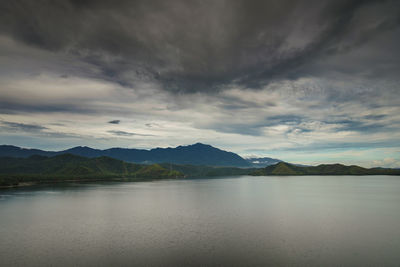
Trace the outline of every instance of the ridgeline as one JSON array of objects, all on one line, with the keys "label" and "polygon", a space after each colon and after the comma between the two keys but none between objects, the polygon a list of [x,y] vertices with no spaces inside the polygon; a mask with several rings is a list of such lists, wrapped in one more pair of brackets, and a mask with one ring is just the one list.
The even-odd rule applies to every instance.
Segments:
[{"label": "ridgeline", "polygon": [[52,156],[64,154],[70,154],[90,158],[94,158],[104,156],[129,162],[141,164],[163,163],[166,162],[174,164],[185,164],[196,165],[219,166],[242,167],[251,167],[250,163],[235,153],[222,150],[206,144],[196,143],[196,144],[185,146],[179,146],[175,148],[156,148],[148,150],[140,149],[124,148],[96,149],[84,146],[80,146],[60,151],[48,151],[36,149],[30,149],[7,145],[0,145],[0,157],[21,157],[25,158],[33,155]]}]

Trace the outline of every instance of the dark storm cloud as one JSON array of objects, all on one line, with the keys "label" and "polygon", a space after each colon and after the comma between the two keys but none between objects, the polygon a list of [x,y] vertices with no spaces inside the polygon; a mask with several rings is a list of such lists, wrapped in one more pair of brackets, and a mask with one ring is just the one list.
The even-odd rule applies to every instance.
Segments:
[{"label": "dark storm cloud", "polygon": [[108,121],[108,123],[113,124],[119,124],[120,122],[120,120],[110,120],[112,121]]},{"label": "dark storm cloud", "polygon": [[[158,0],[113,1],[67,0],[17,0],[0,2],[0,32],[27,44],[59,53],[64,53],[97,66],[101,78],[112,80],[122,85],[131,85],[139,80],[160,82],[163,87],[171,91],[210,91],[229,83],[241,84],[248,87],[258,87],[272,80],[294,78],[317,72],[324,68],[313,68],[310,63],[327,55],[333,55],[346,52],[367,42],[383,31],[394,29],[400,24],[398,11],[386,16],[386,10],[398,10],[399,1],[333,0],[319,1],[307,0],[291,1],[287,0],[255,1],[238,0],[234,1]],[[362,10],[374,5],[382,5],[387,9],[377,8],[372,21],[369,12],[365,15]]]},{"label": "dark storm cloud", "polygon": [[[330,2],[322,9],[316,22],[321,25],[319,34],[309,39],[307,45],[299,49],[295,49],[291,53],[280,55],[284,58],[269,66],[263,66],[254,74],[250,75],[248,79],[243,80],[247,86],[256,86],[264,84],[266,81],[276,79],[295,79],[301,77],[315,75],[319,75],[324,72],[333,70],[348,73],[350,69],[355,74],[359,74],[365,66],[356,66],[356,68],[348,67],[358,63],[342,58],[342,63],[338,66],[325,66],[321,64],[314,66],[315,61],[339,57],[341,55],[365,44],[374,37],[385,31],[394,29],[399,27],[400,19],[400,7],[399,2],[389,1],[374,1],[342,1]],[[394,9],[398,11],[388,17],[384,12],[374,10],[375,5],[386,2],[391,2]],[[374,13],[378,12],[380,18],[376,21],[371,20],[368,16],[362,18],[362,10],[372,6],[370,13]],[[291,21],[296,24],[295,19]],[[358,19],[362,21],[357,23]]]}]

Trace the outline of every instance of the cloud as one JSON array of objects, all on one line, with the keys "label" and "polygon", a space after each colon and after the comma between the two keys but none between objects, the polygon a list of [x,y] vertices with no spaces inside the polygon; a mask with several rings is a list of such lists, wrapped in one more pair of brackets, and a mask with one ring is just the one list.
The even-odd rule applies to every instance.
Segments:
[{"label": "cloud", "polygon": [[130,132],[114,130],[110,130],[106,132],[113,134],[114,135],[126,137],[133,136],[143,136],[141,137],[148,136],[153,136],[155,135],[145,134],[141,134]]},{"label": "cloud", "polygon": [[49,128],[40,125],[34,124],[17,123],[15,122],[1,121],[2,127],[4,127],[3,129],[14,131],[31,132],[36,132],[34,133],[40,132]]},{"label": "cloud", "polygon": [[[313,67],[314,62],[348,52],[373,40],[383,32],[395,30],[399,25],[398,1],[332,1],[281,0],[277,1],[185,1],[181,0],[161,1],[118,1],[112,4],[105,1],[86,1],[80,2],[68,0],[34,2],[27,0],[22,0],[17,3],[3,0],[0,5],[0,33],[11,37],[21,43],[73,59],[94,68],[95,72],[85,70],[85,75],[94,75],[124,86],[131,86],[140,82],[153,81],[161,84],[163,88],[175,92],[214,91],[230,83],[240,84],[246,87],[261,87],[268,82],[307,75],[331,69],[327,65],[317,68]],[[352,61],[345,60],[339,68],[343,68]],[[374,48],[373,54],[386,52]],[[393,42],[399,42],[397,37]]]},{"label": "cloud", "polygon": [[78,134],[61,132],[55,131],[47,127],[40,125],[36,124],[22,123],[6,121],[0,121],[0,123],[2,126],[0,132],[3,132],[6,136],[8,133],[21,134],[25,134],[39,136],[46,138],[80,138],[85,137]]},{"label": "cloud", "polygon": [[386,158],[382,160],[379,160],[373,161],[374,166],[381,167],[379,166],[383,166],[391,168],[400,168],[400,161],[399,159],[391,158]]},{"label": "cloud", "polygon": [[[44,0],[40,1],[21,0],[17,1],[0,1],[0,92],[1,139],[47,146],[51,143],[70,146],[91,144],[96,147],[124,146],[146,148],[174,146],[199,142],[207,143],[240,153],[253,153],[298,160],[309,156],[305,151],[316,155],[320,150],[321,159],[343,155],[341,149],[370,151],[361,156],[370,161],[380,158],[399,158],[398,152],[389,151],[391,145],[400,144],[400,102],[399,97],[400,57],[398,51],[400,44],[400,3],[396,1],[329,0],[215,1],[181,0],[161,1],[128,0],[106,1]],[[346,155],[346,160],[351,160],[352,152]]]}]

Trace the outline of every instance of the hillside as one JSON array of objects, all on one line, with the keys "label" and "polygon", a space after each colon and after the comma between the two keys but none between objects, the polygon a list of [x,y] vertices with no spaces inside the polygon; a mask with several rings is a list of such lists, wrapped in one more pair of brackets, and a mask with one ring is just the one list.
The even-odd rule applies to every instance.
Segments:
[{"label": "hillside", "polygon": [[69,154],[64,154],[51,157],[36,155],[26,158],[20,158],[4,157],[0,158],[0,186],[15,185],[26,182],[49,182],[69,180],[109,180],[118,179],[116,180],[142,178],[157,179],[183,177],[182,173],[172,170],[168,170],[157,164],[149,165],[142,165],[124,162],[123,161],[107,157],[88,158]]},{"label": "hillside", "polygon": [[280,162],[280,163],[256,170],[249,174],[256,176],[281,175],[400,175],[400,171],[395,169],[373,168],[368,169],[353,165],[352,166],[348,166],[340,164],[324,164],[316,166],[298,166],[284,162]]},{"label": "hillside", "polygon": [[248,168],[226,167],[211,166],[189,165],[180,165],[174,164],[164,163],[160,165],[167,169],[171,169],[183,173],[188,177],[209,177],[224,176],[228,176],[247,175],[257,169],[253,168]]},{"label": "hillside", "polygon": [[91,158],[105,156],[129,162],[146,164],[166,162],[176,164],[202,165],[215,166],[246,167],[251,167],[250,163],[238,155],[234,153],[222,150],[206,144],[196,143],[196,144],[185,146],[179,146],[175,148],[157,148],[149,150],[121,148],[112,148],[103,150],[90,148],[91,147],[76,147],[61,151],[46,151],[35,149],[28,149],[12,146],[4,145],[0,146],[0,156],[7,157],[23,157],[25,158],[33,155],[54,156],[66,153]]}]

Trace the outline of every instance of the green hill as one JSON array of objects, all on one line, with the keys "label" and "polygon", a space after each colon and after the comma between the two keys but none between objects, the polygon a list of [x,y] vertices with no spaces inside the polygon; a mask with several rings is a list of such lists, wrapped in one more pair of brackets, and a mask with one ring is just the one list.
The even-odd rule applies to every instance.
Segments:
[{"label": "green hill", "polygon": [[129,163],[108,157],[89,158],[68,154],[63,154],[53,157],[39,156],[35,155],[28,158],[16,158],[6,157],[0,158],[0,186],[17,185],[21,183],[34,182],[51,182],[73,180],[112,180],[149,179],[158,179],[184,177],[182,173],[174,170],[168,170],[157,164],[149,165],[145,165]]},{"label": "green hill", "polygon": [[340,164],[324,164],[316,166],[298,166],[283,162],[282,162],[266,167],[267,168],[258,169],[250,173],[250,175],[258,176],[277,175],[400,175],[400,170],[379,168],[371,168],[369,169],[353,165],[352,166],[348,166]]}]

